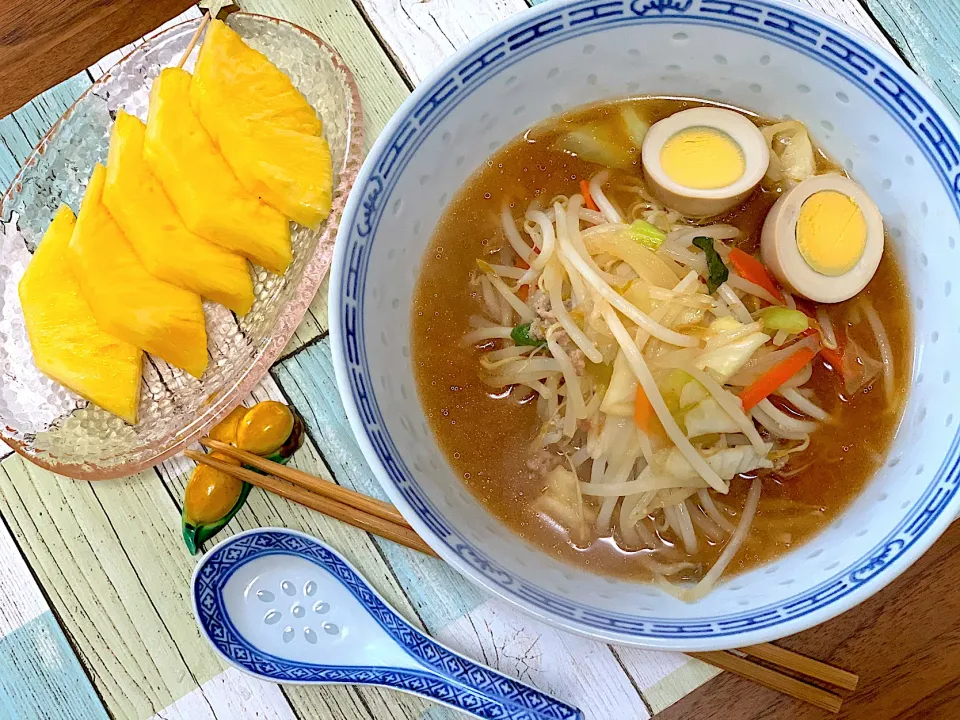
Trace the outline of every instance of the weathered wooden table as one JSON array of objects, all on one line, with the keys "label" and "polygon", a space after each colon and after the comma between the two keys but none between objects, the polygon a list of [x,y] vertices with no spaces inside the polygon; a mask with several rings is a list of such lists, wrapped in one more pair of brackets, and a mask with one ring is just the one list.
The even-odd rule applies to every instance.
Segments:
[{"label": "weathered wooden table", "polygon": [[[190,464],[178,459],[125,480],[91,484],[58,477],[7,455],[0,470],[0,719],[183,718],[188,720],[262,718],[440,718],[456,714],[413,697],[376,689],[281,687],[257,681],[225,667],[201,639],[189,608],[188,585],[194,562],[180,539],[180,505]],[[404,615],[454,647],[579,705],[591,720],[644,718],[661,711],[668,718],[823,717],[820,713],[733,678],[680,655],[613,647],[554,630],[483,594],[441,563],[261,492],[255,492],[227,532],[274,524],[316,534],[342,550]],[[909,574],[868,603],[825,626],[785,642],[860,672],[865,688],[847,703],[845,715],[873,719],[960,717],[960,633],[951,626],[960,605],[960,592],[937,580],[960,573],[960,528],[954,528]],[[243,9],[279,16],[312,30],[339,49],[360,84],[368,141],[373,140],[407,93],[447,55],[498,20],[528,7],[524,0],[242,0]],[[0,11],[0,112],[69,74],[125,40],[134,17],[144,30],[188,4],[182,0],[36,3],[28,0],[5,0]],[[293,464],[369,494],[381,495],[351,435],[335,386],[330,357],[324,284],[294,340],[253,396],[291,402],[307,420],[309,439]],[[956,108],[960,108],[960,8],[951,0],[805,0],[898,52]],[[0,121],[0,184],[6,185],[38,139],[88,85],[126,52],[120,49],[40,95]],[[36,52],[38,63],[23,62],[25,47]],[[150,5],[152,14],[127,12]],[[903,640],[886,642],[894,629]]]}]

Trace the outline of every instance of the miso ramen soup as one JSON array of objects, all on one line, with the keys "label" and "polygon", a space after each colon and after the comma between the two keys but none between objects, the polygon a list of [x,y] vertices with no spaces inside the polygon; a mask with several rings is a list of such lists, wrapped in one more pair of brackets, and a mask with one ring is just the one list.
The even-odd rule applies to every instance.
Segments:
[{"label": "miso ramen soup", "polygon": [[759,186],[732,210],[710,218],[683,215],[652,192],[639,153],[651,125],[682,110],[710,105],[697,99],[637,98],[578,109],[535,126],[490,157],[449,204],[424,257],[413,310],[413,361],[424,411],[451,466],[480,503],[510,529],[552,556],[599,573],[655,583],[689,601],[704,595],[719,579],[771,561],[832,523],[881,466],[902,413],[910,370],[911,334],[907,290],[889,243],[866,289],[842,303],[816,303],[780,285],[759,254],[761,228],[776,199],[812,176],[844,175],[803,126],[737,111],[763,130],[770,164]]}]

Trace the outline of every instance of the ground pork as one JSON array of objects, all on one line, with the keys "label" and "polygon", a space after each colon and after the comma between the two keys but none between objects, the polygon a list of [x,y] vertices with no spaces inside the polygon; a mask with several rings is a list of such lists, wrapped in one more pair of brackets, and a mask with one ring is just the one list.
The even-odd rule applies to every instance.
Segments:
[{"label": "ground pork", "polygon": [[567,353],[577,375],[582,376],[585,371],[585,356],[582,350],[571,340],[566,332],[562,330],[558,330],[553,338],[564,350]]}]

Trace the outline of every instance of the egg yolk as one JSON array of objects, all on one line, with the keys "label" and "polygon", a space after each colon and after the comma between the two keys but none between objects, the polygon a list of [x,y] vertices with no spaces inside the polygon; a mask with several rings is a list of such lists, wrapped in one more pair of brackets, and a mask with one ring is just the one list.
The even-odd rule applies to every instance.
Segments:
[{"label": "egg yolk", "polygon": [[699,126],[687,128],[676,133],[663,144],[660,154],[660,164],[666,174],[675,182],[685,187],[701,190],[719,189],[730,185],[738,180],[745,172],[746,164],[741,148],[728,134],[716,128]]},{"label": "egg yolk", "polygon": [[850,271],[863,255],[867,240],[867,229],[865,216],[857,204],[851,197],[836,191],[820,191],[809,197],[801,206],[796,228],[797,245],[802,257],[813,270],[827,276],[840,276]]}]

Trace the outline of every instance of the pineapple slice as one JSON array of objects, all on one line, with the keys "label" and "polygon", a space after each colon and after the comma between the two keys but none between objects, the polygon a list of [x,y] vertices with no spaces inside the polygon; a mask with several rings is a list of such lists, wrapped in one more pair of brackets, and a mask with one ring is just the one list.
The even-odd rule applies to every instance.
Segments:
[{"label": "pineapple slice", "polygon": [[61,205],[17,287],[35,363],[41,372],[92,403],[132,424],[137,424],[142,361],[142,350],[109,334],[98,325],[69,264],[68,246],[75,227],[75,215],[67,206]]},{"label": "pineapple slice", "polygon": [[245,121],[230,121],[227,108],[223,108],[221,118],[226,127],[222,127],[220,149],[243,186],[268,204],[299,224],[312,228],[317,226],[330,214],[332,195],[332,173],[330,149],[325,139],[266,125],[258,125]]},{"label": "pineapple slice", "polygon": [[[203,116],[203,108],[228,108],[232,115],[310,135],[319,135],[323,125],[314,110],[285,74],[274,65],[261,53],[248,46],[235,31],[219,20],[213,20],[206,31],[205,39],[199,54],[191,94],[194,109],[206,125],[209,118]],[[216,142],[220,141],[218,127],[207,127]]]},{"label": "pineapple slice", "polygon": [[199,378],[203,373],[208,362],[205,320],[199,295],[173,285],[150,274],[138,258],[133,248],[103,204],[102,195],[106,174],[104,166],[97,164],[89,181],[74,232],[69,244],[71,263],[84,296],[89,303],[98,324],[108,332],[157,356]]},{"label": "pineapple slice", "polygon": [[253,286],[247,261],[191,232],[186,228],[142,156],[145,126],[139,119],[120,110],[112,131],[103,196],[104,204],[132,245],[144,266],[154,275],[161,279],[215,301],[242,315],[248,312],[254,300]]},{"label": "pineapple slice", "polygon": [[298,223],[310,227],[316,227],[330,213],[332,188],[332,167],[330,150],[326,140],[317,134],[321,128],[312,108],[287,77],[262,54],[247,46],[237,33],[220,21],[215,21],[209,29],[198,60],[190,90],[191,103],[202,124],[216,142],[231,168],[247,190]]},{"label": "pineapple slice", "polygon": [[292,258],[289,223],[281,213],[265,204],[243,188],[190,107],[189,94],[191,75],[180,68],[165,68],[153,82],[143,154],[187,227],[195,233],[276,273],[284,273]]}]

